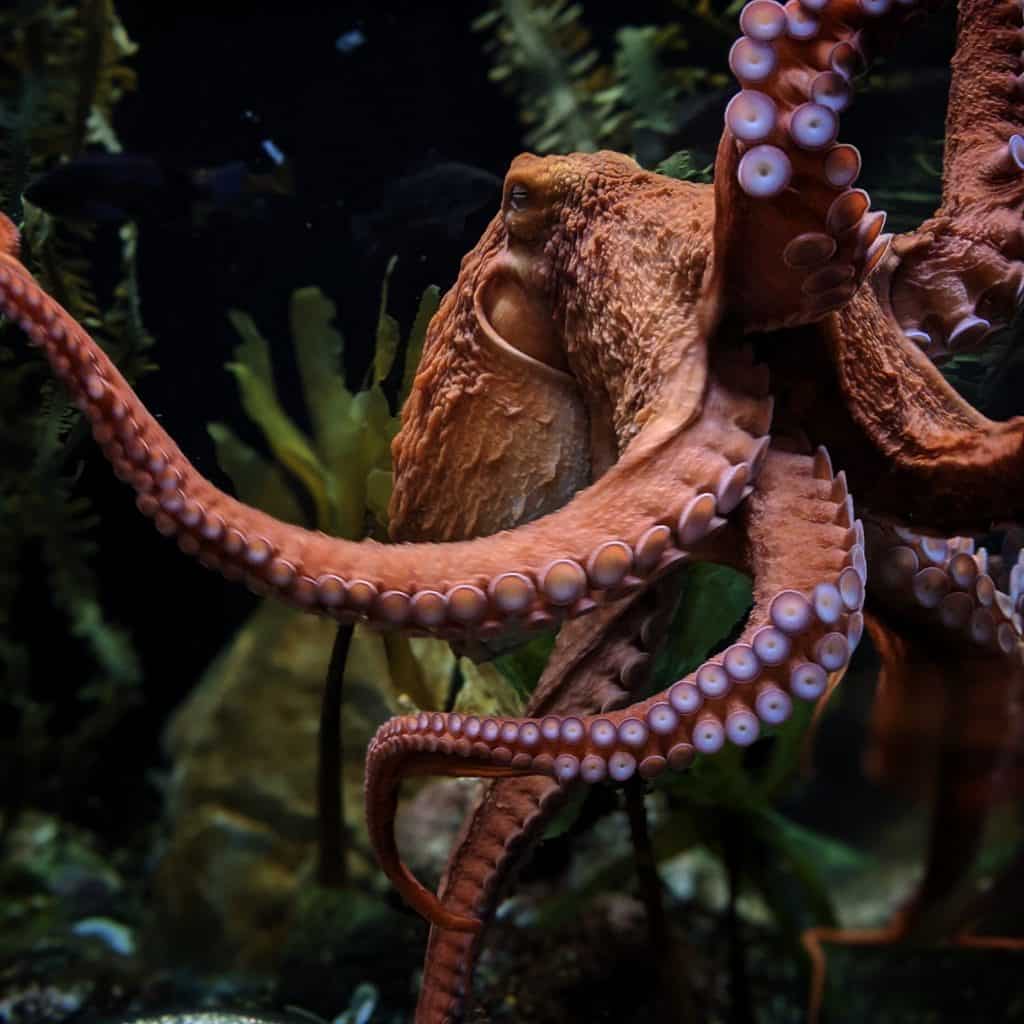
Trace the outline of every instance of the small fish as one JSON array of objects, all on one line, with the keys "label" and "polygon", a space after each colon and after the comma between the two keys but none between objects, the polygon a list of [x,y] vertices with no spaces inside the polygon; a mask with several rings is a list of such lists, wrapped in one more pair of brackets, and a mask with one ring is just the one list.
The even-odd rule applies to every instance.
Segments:
[{"label": "small fish", "polygon": [[414,233],[442,236],[453,242],[461,240],[468,220],[482,211],[497,212],[501,201],[502,179],[486,170],[455,161],[444,161],[393,181],[379,190],[371,207],[367,206],[352,216],[353,235],[357,243],[391,249]]},{"label": "small fish", "polygon": [[335,43],[336,50],[345,55],[348,55],[354,52],[368,41],[364,32],[357,27],[345,32],[338,37]]},{"label": "small fish", "polygon": [[209,208],[246,213],[255,197],[292,195],[293,189],[290,165],[284,155],[269,139],[262,144],[270,167],[257,170],[244,161],[235,161],[215,167],[184,171],[169,167],[151,156],[123,153],[89,153],[59,165],[34,179],[24,193],[32,204],[57,217],[103,224],[118,224],[132,220],[158,219],[167,221],[200,216]]}]

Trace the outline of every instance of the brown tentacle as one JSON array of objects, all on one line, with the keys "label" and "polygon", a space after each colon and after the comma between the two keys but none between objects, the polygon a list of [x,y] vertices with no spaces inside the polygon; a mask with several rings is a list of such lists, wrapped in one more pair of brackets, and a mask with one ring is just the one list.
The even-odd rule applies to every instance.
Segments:
[{"label": "brown tentacle", "polygon": [[852,102],[852,78],[865,68],[871,50],[887,41],[911,19],[934,5],[927,0],[793,0],[783,5],[772,0],[751,0],[740,13],[741,36],[730,53],[730,66],[743,89],[729,104],[715,170],[716,204],[715,247],[716,272],[724,275],[732,309],[741,309],[746,328],[761,330],[810,322],[845,304],[883,256],[889,237],[882,235],[885,213],[870,213],[868,193],[852,187],[860,171],[860,155],[854,146],[836,143],[840,113]]},{"label": "brown tentacle", "polygon": [[[884,603],[885,620],[869,614],[865,622],[882,663],[865,766],[868,774],[914,796],[930,798],[933,808],[925,874],[913,897],[886,925],[872,929],[815,928],[802,937],[812,964],[808,1020],[817,1022],[823,1000],[827,965],[824,944],[865,945],[888,944],[920,936],[950,935],[960,928],[959,910],[954,899],[977,853],[988,812],[998,800],[1019,795],[1024,784],[1022,753],[1024,746],[1024,663],[1017,625],[1012,645],[979,644],[959,615],[950,617],[946,603],[925,610],[911,595],[915,588],[906,572],[912,556],[932,563],[918,574],[941,571],[949,577],[949,593],[964,601],[979,581],[988,580],[983,557],[968,550],[961,537],[949,542],[881,531],[869,525],[869,550],[873,551],[871,597]],[[976,584],[969,589],[964,583],[973,576]]]},{"label": "brown tentacle", "polygon": [[[466,920],[479,919],[484,924],[492,913],[503,884],[516,869],[526,850],[540,837],[553,816],[563,807],[571,788],[541,775],[515,779],[500,779],[490,784],[462,834],[439,893],[446,910]],[[433,925],[426,950],[420,994],[415,1017],[416,1024],[444,1024],[461,1018],[481,943],[481,932],[447,929]]]},{"label": "brown tentacle", "polygon": [[919,622],[939,625],[952,632],[961,634],[969,645],[981,652],[1012,654],[1021,640],[1021,620],[1015,609],[1013,597],[999,589],[988,571],[988,555],[984,547],[976,551],[973,539],[960,537],[946,538],[920,535],[905,528],[869,520],[865,524],[868,558],[871,569],[870,593],[887,608]]},{"label": "brown tentacle", "polygon": [[381,865],[412,906],[441,926],[474,931],[480,923],[462,915],[455,917],[418,883],[402,862],[394,839],[393,820],[400,780],[410,774],[483,775],[546,775],[562,781],[625,781],[636,773],[649,778],[669,768],[684,769],[698,753],[712,754],[728,740],[743,746],[757,738],[761,722],[776,724],[788,716],[792,696],[815,700],[827,685],[829,673],[842,672],[862,630],[861,608],[866,571],[862,528],[855,522],[843,474],[833,479],[827,455],[822,450],[814,458],[773,451],[766,459],[761,487],[748,504],[749,560],[755,575],[755,603],[741,640],[662,693],[628,708],[596,717],[548,715],[539,719],[501,719],[425,713],[392,720],[381,727],[368,749],[366,784],[368,828]]},{"label": "brown tentacle", "polygon": [[[564,627],[527,712],[532,718],[548,714],[589,715],[623,705],[646,678],[654,643],[659,643],[676,586],[674,574],[658,586]],[[508,882],[553,817],[564,804],[572,788],[543,775],[493,781],[466,822],[453,850],[438,895],[447,910],[487,922]],[[462,1015],[480,942],[479,934],[433,928],[428,945],[416,1017],[417,1024],[440,1024]]]},{"label": "brown tentacle", "polygon": [[[175,535],[182,550],[231,579],[243,578],[256,591],[271,593],[297,605],[345,619],[368,618],[383,626],[424,630],[454,637],[474,633],[487,638],[505,630],[542,627],[587,611],[650,580],[713,532],[747,495],[763,461],[771,415],[771,398],[751,397],[709,382],[701,417],[689,427],[672,430],[655,418],[604,476],[558,512],[508,532],[481,539],[443,544],[382,545],[369,541],[352,543],[283,523],[224,494],[195,470],[92,338],[41,289],[11,253],[0,255],[0,310],[20,324],[34,344],[43,348],[56,374],[63,379],[93,424],[93,432],[118,475],[136,488],[138,506],[165,535]],[[2,220],[0,235],[15,228]]]},{"label": "brown tentacle", "polygon": [[891,316],[885,314],[871,290],[862,288],[842,315],[831,314],[822,325],[846,408],[882,460],[875,472],[856,477],[858,500],[867,508],[906,520],[918,520],[940,530],[984,531],[990,523],[1024,513],[1024,417],[1001,422],[990,421],[964,401],[913,343],[906,339]]},{"label": "brown tentacle", "polygon": [[999,590],[989,572],[988,555],[968,538],[924,536],[900,527],[868,520],[865,526],[872,600],[885,617],[867,616],[866,624],[882,663],[865,766],[868,774],[917,797],[930,797],[934,807],[924,876],[912,899],[887,925],[874,929],[818,928],[805,933],[804,944],[812,961],[809,1020],[817,1020],[823,999],[826,967],[824,944],[884,944],[906,940],[918,932],[929,935],[959,929],[957,908],[946,921],[948,900],[955,894],[975,858],[989,810],[997,800],[1017,794],[1024,785],[1021,752],[1024,747],[1024,665],[1020,616],[1015,607],[1024,571],[1009,571],[1010,595]]},{"label": "brown tentacle", "polygon": [[1024,294],[1024,240],[1021,217],[1024,207],[1024,98],[1021,51],[1022,9],[1017,0],[961,0],[957,43],[947,115],[943,197],[939,210],[916,231],[898,237],[876,285],[907,335],[933,359],[940,360],[982,344],[992,332],[1012,320]]}]

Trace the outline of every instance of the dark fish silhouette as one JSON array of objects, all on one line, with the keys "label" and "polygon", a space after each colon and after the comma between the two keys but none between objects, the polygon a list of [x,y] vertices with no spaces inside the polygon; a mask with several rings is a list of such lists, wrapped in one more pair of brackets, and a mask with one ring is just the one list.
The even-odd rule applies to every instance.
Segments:
[{"label": "dark fish silhouette", "polygon": [[378,247],[391,247],[412,235],[430,235],[456,241],[462,239],[468,220],[485,209],[488,215],[497,211],[501,200],[502,178],[480,168],[454,161],[445,161],[397,179],[380,190],[371,209],[359,210],[352,216],[352,231],[356,243]]},{"label": "dark fish silhouette", "polygon": [[34,179],[25,191],[25,197],[34,205],[55,216],[67,219],[111,224],[150,219],[177,220],[202,216],[208,209],[230,210],[241,213],[251,212],[254,200],[273,195],[291,195],[293,190],[290,165],[273,143],[264,143],[270,163],[266,171],[256,171],[245,161],[236,161],[216,167],[196,170],[179,170],[165,165],[153,157],[123,153],[89,153],[57,166]]}]

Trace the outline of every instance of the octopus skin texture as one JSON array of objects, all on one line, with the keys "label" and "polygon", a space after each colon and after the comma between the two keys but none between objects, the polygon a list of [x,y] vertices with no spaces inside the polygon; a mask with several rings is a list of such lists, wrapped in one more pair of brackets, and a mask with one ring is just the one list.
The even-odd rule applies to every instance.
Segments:
[{"label": "octopus skin texture", "polygon": [[[527,846],[570,786],[653,777],[734,744],[744,746],[787,718],[796,699],[815,702],[838,683],[862,634],[869,574],[872,626],[886,661],[887,688],[905,693],[927,683],[928,670],[903,671],[913,644],[945,643],[954,658],[985,667],[973,675],[993,703],[1017,698],[1024,568],[997,583],[969,536],[1024,513],[1024,419],[992,423],[959,398],[933,362],[980,345],[1016,314],[1024,281],[1021,5],[1015,0],[961,0],[947,128],[942,206],[918,231],[892,238],[857,181],[861,156],[838,138],[840,116],[869,57],[935,5],[919,0],[750,0],[728,62],[741,87],[727,108],[712,186],[672,181],[612,152],[513,160],[499,209],[430,324],[422,360],[394,447],[393,544],[343,541],[278,521],[222,492],[197,472],[85,330],[39,287],[21,261],[14,225],[0,224],[0,308],[45,355],[90,421],[95,439],[159,531],[214,571],[314,613],[447,638],[482,656],[539,629],[562,626],[557,650],[525,717],[516,719],[423,712],[384,723],[366,754],[367,821],[381,865],[409,903],[433,923],[417,1021],[454,1021],[464,1010],[481,928]],[[754,578],[754,603],[740,639],[662,692],[645,695],[646,670],[673,597],[672,578],[682,564],[703,559],[731,563]],[[403,866],[393,835],[401,779],[422,773],[494,779],[455,847],[440,895],[428,892]],[[920,900],[933,900],[948,881],[924,886]],[[877,772],[885,776],[888,746],[880,741]]]}]

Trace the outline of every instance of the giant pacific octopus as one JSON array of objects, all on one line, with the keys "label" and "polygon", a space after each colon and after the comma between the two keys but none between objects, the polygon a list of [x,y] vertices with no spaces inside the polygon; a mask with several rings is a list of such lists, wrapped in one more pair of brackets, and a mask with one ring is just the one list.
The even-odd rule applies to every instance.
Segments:
[{"label": "giant pacific octopus", "polygon": [[[463,1012],[481,928],[516,863],[570,787],[681,771],[729,743],[745,746],[790,715],[794,700],[817,702],[842,676],[864,629],[865,584],[871,579],[869,620],[886,676],[874,762],[883,776],[899,759],[899,742],[883,729],[888,711],[917,692],[933,703],[937,737],[958,730],[975,773],[947,786],[964,818],[976,819],[1017,770],[993,773],[972,741],[965,692],[985,691],[989,717],[1012,723],[1022,681],[1020,598],[1024,566],[1000,589],[971,536],[1024,513],[1024,418],[992,423],[959,398],[933,361],[981,345],[1014,316],[1024,291],[1022,18],[1020,0],[961,0],[947,124],[942,204],[918,230],[892,238],[860,187],[858,149],[837,141],[839,119],[871,54],[933,5],[925,0],[753,0],[744,7],[729,63],[741,87],[728,106],[712,186],[670,180],[612,152],[513,160],[500,208],[437,311],[394,449],[393,545],[348,542],[285,524],[226,495],[198,473],[85,330],[39,287],[18,257],[18,235],[8,221],[0,234],[0,308],[42,350],[89,420],[96,440],[157,530],[210,569],[314,613],[444,637],[481,656],[539,630],[561,625],[555,653],[523,719],[425,712],[385,722],[367,751],[367,819],[381,865],[410,904],[433,923],[417,1021],[451,1021]],[[728,562],[753,576],[754,603],[739,639],[660,693],[644,691],[651,654],[665,628],[679,566],[703,559]],[[455,846],[438,896],[419,885],[400,860],[393,829],[400,780],[425,773],[493,779]],[[968,836],[953,855],[936,845],[920,893],[886,934],[897,938],[958,879],[975,846]]]}]

